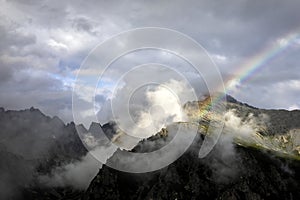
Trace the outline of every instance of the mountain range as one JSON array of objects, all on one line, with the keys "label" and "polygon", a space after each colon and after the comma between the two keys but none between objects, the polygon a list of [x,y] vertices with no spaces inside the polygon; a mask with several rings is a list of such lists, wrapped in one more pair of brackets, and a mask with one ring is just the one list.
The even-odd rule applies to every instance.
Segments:
[{"label": "mountain range", "polygon": [[[37,109],[33,108],[19,111],[0,109],[0,149],[1,159],[0,166],[1,172],[0,181],[1,199],[300,199],[300,175],[300,111],[274,110],[260,109],[240,102],[227,95],[224,131],[214,149],[204,158],[199,158],[198,153],[204,138],[209,136],[207,129],[210,121],[218,118],[217,114],[210,110],[210,98],[197,102],[189,102],[183,106],[193,123],[198,125],[198,133],[192,144],[180,158],[168,166],[153,172],[134,174],[118,171],[105,165],[102,167],[86,188],[79,188],[66,184],[51,185],[42,183],[40,177],[47,176],[52,177],[56,169],[66,170],[70,167],[60,168],[63,166],[67,166],[86,161],[87,151],[76,131],[76,126],[82,130],[90,144],[95,141],[102,141],[103,135],[98,133],[104,133],[112,140],[116,142],[123,136],[117,133],[115,124],[109,123],[102,125],[93,122],[88,129],[81,125],[76,125],[72,122],[66,125],[57,117],[50,117],[45,115]],[[140,141],[130,152],[151,152],[170,142],[173,137],[168,126],[149,138]],[[112,162],[125,150],[118,149],[106,162]],[[101,142],[96,144],[107,145]],[[96,166],[97,170],[102,166]]]}]

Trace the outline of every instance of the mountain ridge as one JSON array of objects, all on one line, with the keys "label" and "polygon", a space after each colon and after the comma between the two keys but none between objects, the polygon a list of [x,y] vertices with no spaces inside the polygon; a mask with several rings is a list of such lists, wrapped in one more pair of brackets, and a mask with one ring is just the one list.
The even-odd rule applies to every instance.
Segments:
[{"label": "mountain ridge", "polygon": [[[124,195],[126,187],[123,183],[130,185],[130,181],[125,181],[122,177],[134,180],[136,177],[144,188],[136,187],[129,189],[132,199],[144,199],[151,198],[160,199],[154,193],[170,198],[196,197],[219,198],[229,197],[241,199],[241,189],[236,182],[222,183],[218,190],[218,183],[213,181],[215,168],[206,163],[211,162],[223,166],[222,170],[233,171],[227,167],[234,164],[213,155],[220,154],[221,149],[216,149],[213,154],[209,156],[206,161],[199,161],[195,150],[201,143],[206,134],[200,134],[189,151],[168,167],[152,173],[139,176],[118,172],[104,165],[97,176],[93,180],[85,193],[68,187],[62,188],[42,188],[30,186],[31,177],[25,178],[20,186],[24,185],[26,199],[52,198],[52,199],[70,197],[74,194],[74,199],[120,199],[127,199],[119,196]],[[110,140],[115,139],[115,124],[107,123],[102,125],[96,122],[91,123],[88,129],[81,125],[75,125],[74,122],[65,123],[58,117],[49,117],[36,108],[31,108],[19,111],[0,109],[0,152],[6,160],[12,161],[7,165],[0,161],[0,167],[10,174],[21,176],[23,170],[14,167],[14,163],[23,166],[28,175],[35,174],[36,170],[40,173],[49,173],[52,167],[78,159],[85,155],[86,151],[77,134],[76,128],[82,129],[84,133],[97,134],[97,130],[103,130]],[[283,199],[288,199],[289,194],[296,198],[300,195],[294,191],[290,194],[288,188],[294,188],[300,184],[294,179],[300,176],[294,170],[299,168],[297,162],[285,155],[278,156],[273,152],[266,153],[270,149],[250,145],[243,143],[241,145],[233,144],[238,157],[247,156],[237,162],[240,167],[247,163],[252,166],[252,170],[257,169],[268,186],[263,185],[265,191],[269,190],[273,192],[270,197],[254,191],[249,184],[253,184],[253,180],[244,174],[239,183],[249,189],[251,198],[256,199],[263,198],[267,199],[279,195],[277,191],[283,191]],[[279,109],[261,109],[242,103],[230,96],[226,96],[228,110],[235,110],[235,114],[241,119],[241,123],[246,123],[251,114],[264,120],[263,115],[269,115],[270,119],[263,130],[261,137],[269,136],[266,140],[276,144],[270,148],[280,147],[280,151],[287,149],[293,150],[295,144],[289,142],[299,135],[297,130],[300,129],[300,110],[291,111]],[[40,132],[49,133],[45,141],[55,141],[60,139],[67,142],[63,144],[56,144],[55,149],[50,151],[49,155],[42,153],[37,155],[49,156],[42,165],[39,158],[33,164],[28,162],[23,158],[27,150],[17,150],[14,152],[22,152],[24,155],[9,153],[12,149],[6,147],[9,137],[24,137],[32,149],[34,147],[27,136],[44,137]],[[164,144],[172,139],[165,128],[156,134],[142,141],[130,151],[135,152],[148,151],[150,146],[158,142]],[[281,186],[284,190],[269,185],[268,176],[270,175],[288,181]],[[195,184],[186,182],[189,178],[183,173],[175,171],[184,171],[188,173],[193,173],[197,180]],[[197,187],[212,187],[216,194],[207,190],[195,193]],[[211,114],[197,121],[205,126],[210,121]],[[258,163],[263,161],[268,160],[267,168],[274,171],[270,174]],[[182,193],[175,194],[170,186],[174,184]],[[199,166],[207,177],[201,175],[192,165]],[[166,189],[171,196],[158,188],[163,188],[162,182],[167,183]],[[181,167],[184,163],[193,170],[189,172]],[[112,189],[107,188],[107,184],[114,188],[117,195],[109,193]],[[277,163],[275,169],[268,168],[273,162]],[[262,181],[256,175],[249,171],[257,181]],[[171,181],[175,177],[179,178],[180,183]],[[270,155],[275,157],[274,159],[280,161],[269,160]],[[34,152],[28,151],[28,155],[36,155]],[[100,190],[100,186],[107,189],[107,191]],[[203,107],[210,109],[207,105],[202,103]],[[11,178],[12,183],[18,179]],[[8,169],[16,169],[9,173]],[[262,122],[259,126],[265,126]],[[195,195],[190,197],[188,193]],[[294,131],[287,135],[290,130]],[[13,145],[18,146],[16,141]],[[52,143],[46,142],[47,146]],[[262,158],[257,160],[256,156]],[[157,188],[155,191],[150,188]],[[206,130],[201,127],[201,131]],[[285,145],[282,149],[280,145]],[[161,147],[157,144],[156,148]]]},{"label": "mountain ridge", "polygon": [[[276,148],[281,147],[275,145],[286,145],[286,130],[300,130],[300,124],[295,122],[300,120],[300,111],[288,111],[261,109],[241,103],[232,98],[227,104],[229,110],[234,111],[240,120],[239,125],[247,125],[247,123],[255,123],[250,120],[257,119],[258,126],[263,129],[253,130],[254,141],[247,141],[248,138],[239,138],[243,141],[232,140],[228,141],[228,136],[222,134],[220,140],[208,156],[202,159],[198,158],[199,149],[207,133],[203,132],[207,129],[202,128],[193,143],[186,152],[173,163],[162,169],[147,173],[133,174],[116,170],[104,165],[97,175],[91,183],[84,196],[83,200],[99,199],[203,199],[296,199],[300,198],[300,192],[298,189],[300,186],[299,178],[300,160],[295,159],[289,154],[277,154]],[[167,144],[168,140],[168,131],[163,129],[162,131],[151,137],[143,140],[131,151],[141,153],[154,151],[163,144]],[[201,116],[198,121],[200,125],[206,126],[214,116],[209,112],[202,112],[200,108],[199,114],[197,110],[190,116]],[[114,154],[108,161],[112,163],[121,159],[122,150],[118,150]],[[209,110],[209,106],[204,103],[194,102],[198,105],[196,107],[204,108]],[[290,147],[279,148],[279,153]],[[300,131],[296,131],[295,136],[300,135]],[[265,115],[272,115],[267,120]],[[194,107],[192,102],[188,106]],[[290,137],[290,142],[295,139]],[[296,118],[296,121],[294,121],[290,118]],[[287,124],[286,120],[291,120]],[[257,138],[262,138],[262,140],[257,140]],[[284,120],[281,118],[288,118]],[[281,139],[280,143],[277,142]]]}]

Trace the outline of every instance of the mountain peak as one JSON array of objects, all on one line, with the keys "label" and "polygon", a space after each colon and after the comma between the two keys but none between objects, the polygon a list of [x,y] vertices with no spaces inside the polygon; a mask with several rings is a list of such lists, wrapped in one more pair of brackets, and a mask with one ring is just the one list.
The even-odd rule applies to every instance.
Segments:
[{"label": "mountain peak", "polygon": [[64,126],[65,124],[64,123],[59,117],[55,116],[52,118],[52,122],[57,126]]},{"label": "mountain peak", "polygon": [[35,108],[32,106],[32,108],[31,106],[29,110],[32,112],[38,111],[41,112],[39,109]]},{"label": "mountain peak", "polygon": [[92,122],[88,130],[89,132],[93,132],[93,130],[97,130],[102,127],[101,126],[100,124],[96,122]]}]

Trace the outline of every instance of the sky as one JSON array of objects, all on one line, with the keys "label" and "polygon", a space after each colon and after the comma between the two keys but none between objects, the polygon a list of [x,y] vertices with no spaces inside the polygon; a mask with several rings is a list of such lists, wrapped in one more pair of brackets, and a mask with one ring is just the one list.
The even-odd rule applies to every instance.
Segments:
[{"label": "sky", "polygon": [[[0,106],[6,109],[24,109],[33,106],[40,109],[46,114],[52,116],[57,115],[66,122],[72,121],[72,91],[77,72],[85,58],[97,45],[117,34],[131,29],[145,27],[159,27],[171,29],[181,32],[191,37],[205,48],[220,70],[226,86],[230,86],[229,94],[241,101],[257,107],[264,108],[287,109],[300,109],[300,36],[300,0],[294,0],[230,0],[218,1],[214,0],[176,1],[99,1],[15,0],[0,0]],[[152,61],[153,55],[146,52],[142,55],[130,57],[138,59],[140,63]],[[108,85],[100,89],[102,93],[98,96],[99,101],[105,101]],[[81,97],[82,105],[80,109],[84,110],[88,99]],[[267,59],[273,47],[281,49]],[[247,73],[247,69],[258,64],[257,70]],[[88,87],[84,91],[91,92]],[[257,64],[254,62],[257,57]]]}]

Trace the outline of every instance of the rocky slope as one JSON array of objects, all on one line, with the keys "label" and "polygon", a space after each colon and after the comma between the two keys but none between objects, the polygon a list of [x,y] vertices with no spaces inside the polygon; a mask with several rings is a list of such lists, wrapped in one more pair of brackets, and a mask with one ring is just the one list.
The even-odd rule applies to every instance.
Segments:
[{"label": "rocky slope", "polygon": [[[230,96],[226,107],[232,111],[239,120],[237,130],[230,129],[230,123],[225,125],[225,134],[222,134],[215,148],[203,159],[198,158],[198,153],[202,143],[207,134],[206,127],[211,119],[217,116],[209,111],[209,101],[199,102],[191,102],[184,108],[193,112],[189,113],[191,118],[199,123],[199,132],[193,143],[183,156],[167,167],[153,172],[138,174],[134,174],[123,172],[104,166],[91,183],[84,196],[84,200],[97,199],[250,199],[300,199],[300,162],[296,159],[299,157],[297,149],[299,147],[300,111],[267,110],[255,108],[237,101]],[[146,140],[141,141],[132,151],[137,152],[150,152],[159,148],[171,140],[167,130],[163,130],[159,133]],[[243,131],[251,125],[251,132],[245,137],[233,132]],[[118,150],[108,162],[118,158]],[[193,110],[194,106],[201,109]]]},{"label": "rocky slope", "polygon": [[[234,137],[235,143],[245,146],[250,146],[271,151],[279,155],[292,157],[300,160],[300,114],[299,110],[290,111],[284,110],[273,110],[259,109],[249,105],[239,102],[232,97],[227,95],[226,111],[228,111],[224,114],[225,118],[225,127],[223,131],[226,134],[230,134]],[[200,102],[188,102],[185,106],[189,116],[201,126],[205,129],[211,119],[220,118],[217,113],[210,112],[208,108],[210,103],[209,98],[208,98]],[[246,130],[247,135],[243,134]],[[200,109],[195,109],[197,107]]]},{"label": "rocky slope", "polygon": [[84,199],[183,199],[247,199],[251,200],[256,199],[299,199],[300,195],[299,188],[300,187],[299,180],[299,163],[288,159],[281,159],[273,157],[264,152],[254,149],[235,146],[235,153],[233,157],[224,158],[220,147],[213,150],[207,158],[199,159],[194,149],[185,153],[182,157],[169,166],[161,170],[149,173],[141,174],[131,174],[114,170],[105,166],[100,171],[94,179],[85,194]]}]

